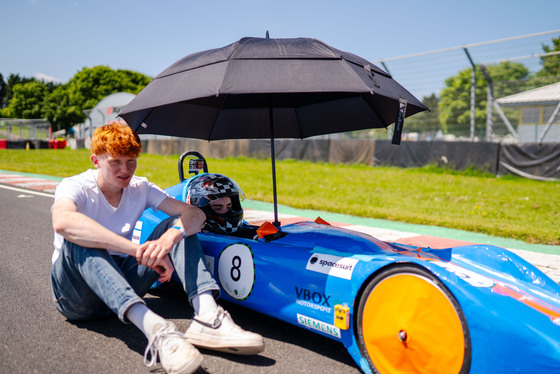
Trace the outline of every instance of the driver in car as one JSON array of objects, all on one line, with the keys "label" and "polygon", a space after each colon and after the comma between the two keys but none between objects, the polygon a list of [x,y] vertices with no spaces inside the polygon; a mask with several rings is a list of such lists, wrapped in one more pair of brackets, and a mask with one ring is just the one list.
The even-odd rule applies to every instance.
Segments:
[{"label": "driver in car", "polygon": [[239,185],[232,179],[221,174],[207,173],[199,176],[190,182],[187,193],[186,202],[201,209],[206,214],[206,220],[202,230],[220,234],[229,235],[253,239],[256,233],[256,227],[248,225],[243,222],[243,209],[240,202],[244,200],[244,195]]}]

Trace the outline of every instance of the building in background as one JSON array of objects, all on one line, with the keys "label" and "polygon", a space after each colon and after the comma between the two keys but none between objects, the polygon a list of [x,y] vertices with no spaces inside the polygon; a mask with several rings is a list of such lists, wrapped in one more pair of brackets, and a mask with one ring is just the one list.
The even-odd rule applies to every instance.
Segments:
[{"label": "building in background", "polygon": [[[541,143],[560,142],[560,82],[530,90],[498,99],[494,103],[501,108],[507,108],[512,111],[515,110],[518,118],[517,135],[518,142],[530,142]],[[508,117],[502,116],[503,121],[509,121]],[[510,127],[515,128],[510,122]]]}]

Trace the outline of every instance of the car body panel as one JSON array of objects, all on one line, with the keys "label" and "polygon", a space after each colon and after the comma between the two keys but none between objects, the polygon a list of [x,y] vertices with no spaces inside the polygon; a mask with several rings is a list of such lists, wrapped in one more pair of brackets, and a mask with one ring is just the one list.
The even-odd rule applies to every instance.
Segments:
[{"label": "car body panel", "polygon": [[[506,249],[487,245],[472,245],[441,249],[425,248],[384,242],[363,233],[315,222],[300,222],[280,227],[282,235],[274,240],[241,238],[204,232],[198,235],[210,269],[221,287],[221,297],[226,300],[341,342],[363,372],[370,373],[372,369],[361,351],[357,340],[356,309],[364,288],[372,278],[391,267],[406,264],[424,269],[439,279],[456,299],[466,320],[470,354],[470,373],[560,373],[560,286],[531,264]],[[144,213],[135,231],[135,239],[144,243],[157,224],[168,216],[150,209]],[[170,196],[184,200],[187,181],[167,189]],[[345,312],[347,327],[336,320],[335,316],[342,308]],[[418,306],[422,309],[430,310],[430,305]]]}]

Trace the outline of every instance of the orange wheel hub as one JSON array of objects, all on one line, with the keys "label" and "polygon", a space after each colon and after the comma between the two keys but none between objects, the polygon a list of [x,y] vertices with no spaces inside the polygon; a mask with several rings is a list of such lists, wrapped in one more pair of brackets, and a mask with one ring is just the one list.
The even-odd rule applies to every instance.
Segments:
[{"label": "orange wheel hub", "polygon": [[459,373],[463,364],[465,353],[465,337],[460,318],[452,302],[441,289],[431,279],[417,274],[405,273],[392,275],[380,281],[369,294],[364,308],[362,322],[363,336],[366,349],[375,367],[381,374],[396,373],[419,373],[442,374]]}]

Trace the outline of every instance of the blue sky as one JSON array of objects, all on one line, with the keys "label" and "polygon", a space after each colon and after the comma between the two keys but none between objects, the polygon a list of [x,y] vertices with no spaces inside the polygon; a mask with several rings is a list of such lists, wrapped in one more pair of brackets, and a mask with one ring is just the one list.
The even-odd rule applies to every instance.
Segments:
[{"label": "blue sky", "polygon": [[11,73],[66,82],[83,67],[106,65],[114,69],[128,69],[154,76],[176,60],[193,52],[224,46],[246,36],[263,37],[268,29],[272,38],[315,37],[336,48],[357,54],[370,61],[529,34],[560,29],[560,0],[475,0],[465,1],[443,0],[384,0],[342,0],[336,1],[294,0],[260,1],[248,0],[150,0],[0,0],[0,73],[6,77]]}]

